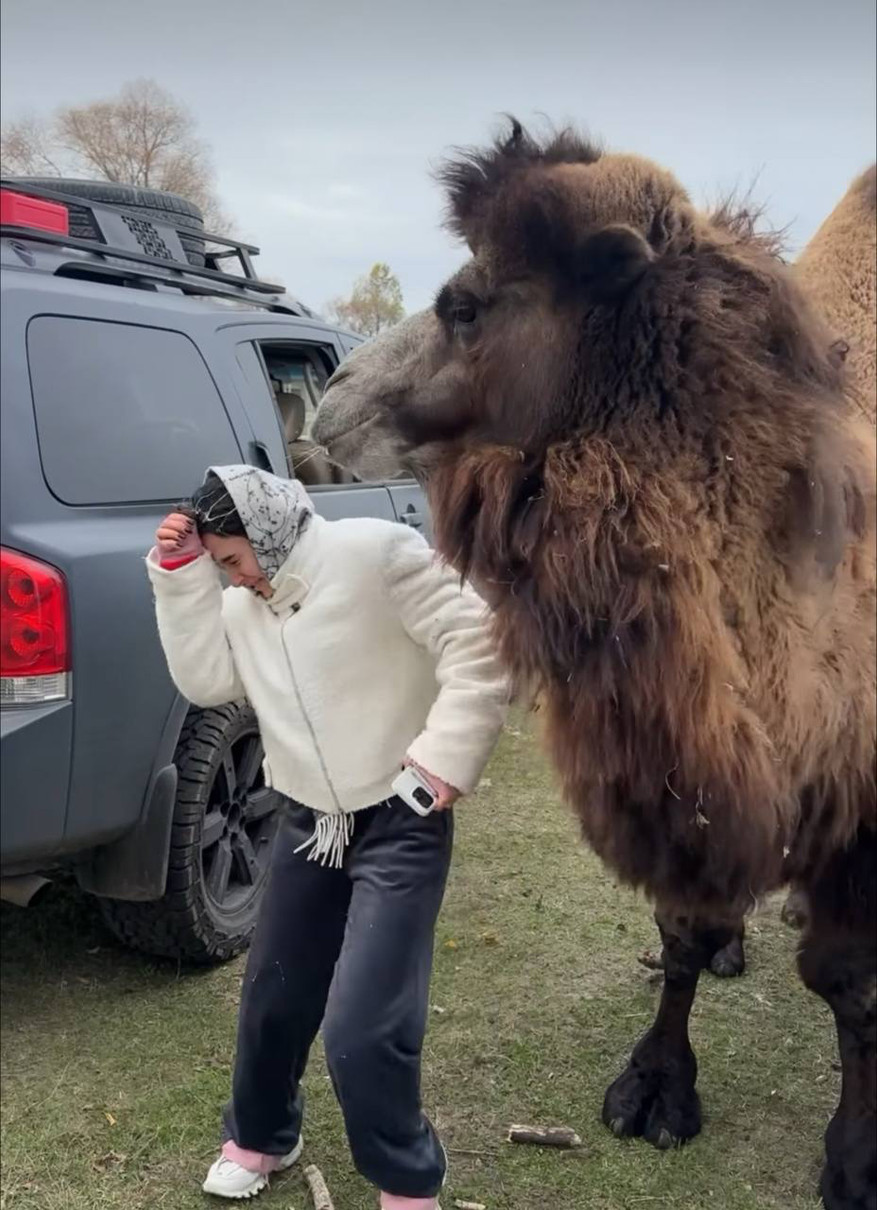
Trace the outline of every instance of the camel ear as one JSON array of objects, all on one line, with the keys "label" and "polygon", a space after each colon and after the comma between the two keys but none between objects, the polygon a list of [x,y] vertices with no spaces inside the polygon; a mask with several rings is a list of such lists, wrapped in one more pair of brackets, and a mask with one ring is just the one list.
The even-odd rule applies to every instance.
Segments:
[{"label": "camel ear", "polygon": [[626,225],[610,225],[583,237],[576,230],[575,220],[565,197],[557,191],[549,189],[529,199],[529,204],[521,208],[519,228],[513,230],[528,267],[549,274],[561,288],[577,295],[584,294],[590,301],[606,303],[617,301],[641,278],[655,258],[655,254],[646,240],[638,231]]},{"label": "camel ear", "polygon": [[611,302],[620,298],[643,276],[655,258],[654,253],[644,237],[633,228],[623,225],[611,225],[586,238],[576,251],[576,282],[594,301]]}]

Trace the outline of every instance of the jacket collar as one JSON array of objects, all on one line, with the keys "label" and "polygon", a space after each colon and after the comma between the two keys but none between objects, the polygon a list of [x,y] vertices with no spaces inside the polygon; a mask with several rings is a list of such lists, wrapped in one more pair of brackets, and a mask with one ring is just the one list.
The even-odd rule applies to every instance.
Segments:
[{"label": "jacket collar", "polygon": [[309,591],[319,565],[318,555],[320,531],[326,523],[322,517],[313,514],[304,532],[298,539],[289,555],[272,580],[273,595],[265,602],[274,614],[284,614],[299,608]]}]

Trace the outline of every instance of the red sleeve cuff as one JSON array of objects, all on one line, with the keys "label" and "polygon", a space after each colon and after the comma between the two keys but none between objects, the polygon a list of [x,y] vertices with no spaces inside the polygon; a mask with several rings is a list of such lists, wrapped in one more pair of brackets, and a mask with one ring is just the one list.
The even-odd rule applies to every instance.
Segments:
[{"label": "red sleeve cuff", "polygon": [[196,555],[190,555],[182,558],[172,559],[161,559],[159,564],[162,569],[170,571],[178,569],[196,560],[200,556]]}]

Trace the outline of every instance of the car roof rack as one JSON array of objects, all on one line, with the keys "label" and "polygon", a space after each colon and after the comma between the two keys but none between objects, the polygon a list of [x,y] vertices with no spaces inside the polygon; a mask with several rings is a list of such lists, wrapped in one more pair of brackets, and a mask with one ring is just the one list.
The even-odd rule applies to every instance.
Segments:
[{"label": "car roof rack", "polygon": [[[174,222],[173,214],[157,218],[125,206],[96,201],[53,188],[2,177],[1,190],[87,211],[98,238],[84,238],[38,225],[27,225],[20,222],[0,223],[0,235],[21,242],[31,241],[90,254],[95,260],[83,258],[61,263],[54,272],[61,276],[98,279],[139,286],[168,286],[190,295],[230,299],[273,310],[316,318],[315,312],[286,294],[285,286],[260,280],[251,261],[260,248],[228,236],[220,236]],[[180,237],[204,242],[204,268],[190,263]],[[219,267],[225,260],[236,260],[241,272],[229,272]]]}]

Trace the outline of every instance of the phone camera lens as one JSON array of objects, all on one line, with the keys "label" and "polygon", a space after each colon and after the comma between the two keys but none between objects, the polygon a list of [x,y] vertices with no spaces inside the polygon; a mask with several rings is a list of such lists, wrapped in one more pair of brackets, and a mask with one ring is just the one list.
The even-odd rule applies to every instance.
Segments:
[{"label": "phone camera lens", "polygon": [[412,794],[421,807],[427,808],[431,806],[433,800],[427,791],[421,788],[416,788]]}]

